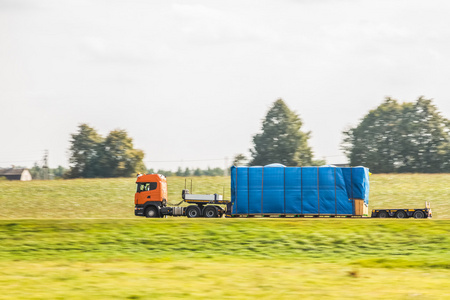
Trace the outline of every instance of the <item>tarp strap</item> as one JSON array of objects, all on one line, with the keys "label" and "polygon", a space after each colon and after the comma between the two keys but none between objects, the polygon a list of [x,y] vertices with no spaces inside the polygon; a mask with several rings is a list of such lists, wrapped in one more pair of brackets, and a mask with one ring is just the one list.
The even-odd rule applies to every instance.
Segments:
[{"label": "tarp strap", "polygon": [[284,195],[284,213],[286,213],[286,187],[285,178],[286,178],[285,174],[286,176],[285,172],[286,168],[283,168],[284,174],[283,173],[284,187],[283,191]]},{"label": "tarp strap", "polygon": [[233,208],[235,209],[232,209],[236,212],[237,212],[238,204],[237,206],[238,194],[238,168],[234,169],[236,170],[236,174],[235,191],[236,195],[235,196],[235,204]]},{"label": "tarp strap", "polygon": [[336,189],[337,191],[336,186],[336,168],[334,168],[334,179],[335,195],[335,215],[337,215],[337,196]]},{"label": "tarp strap", "polygon": [[319,175],[319,167],[317,167],[317,186],[318,202],[318,214],[320,214],[320,190]]},{"label": "tarp strap", "polygon": [[352,212],[353,216],[355,213],[354,201],[353,198],[354,198],[353,195],[353,183],[352,168],[350,168],[351,178],[351,196]]},{"label": "tarp strap", "polygon": [[261,190],[261,213],[263,213],[263,203],[264,187],[264,166],[262,169],[262,175]]},{"label": "tarp strap", "polygon": [[303,167],[301,167],[301,214],[303,214],[303,188],[304,190],[303,183]]},{"label": "tarp strap", "polygon": [[250,175],[250,168],[247,168],[247,187],[248,201],[247,212],[249,215],[250,211],[250,181],[249,183]]}]

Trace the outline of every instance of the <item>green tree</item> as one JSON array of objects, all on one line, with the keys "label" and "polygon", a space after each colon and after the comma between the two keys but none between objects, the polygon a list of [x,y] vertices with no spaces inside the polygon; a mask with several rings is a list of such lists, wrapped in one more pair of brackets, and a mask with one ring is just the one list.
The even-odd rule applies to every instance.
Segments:
[{"label": "green tree", "polygon": [[224,170],[218,167],[212,169],[211,167],[206,168],[208,169],[202,170],[202,174],[206,176],[223,176],[224,172]]},{"label": "green tree", "polygon": [[313,161],[312,159],[311,166],[323,166],[327,164],[326,160],[324,159],[314,159]]},{"label": "green tree", "polygon": [[57,168],[51,169],[51,173],[53,174],[55,179],[59,178],[63,178],[65,174],[68,171],[65,168],[59,165]]},{"label": "green tree", "polygon": [[[54,178],[55,179],[68,178],[69,173],[68,170],[63,167],[59,165],[57,168],[50,168],[49,171],[50,175],[50,179]],[[32,168],[29,170],[31,175],[34,180],[37,180],[44,179],[44,174],[43,176],[44,169],[37,164],[37,162],[35,162]]]},{"label": "green tree", "polygon": [[450,172],[450,142],[444,144],[439,147],[439,155],[441,155],[443,161],[442,165],[442,169],[446,172]]},{"label": "green tree", "polygon": [[441,150],[446,148],[450,141],[450,125],[449,121],[441,115],[436,106],[432,105],[432,100],[425,99],[421,97],[414,103],[407,103],[403,104],[404,113],[401,122],[401,136],[403,143],[403,162],[399,168],[399,172],[435,172],[450,171],[446,166],[448,162],[443,154]]},{"label": "green tree", "polygon": [[167,177],[171,176],[175,176],[176,174],[173,172],[169,170],[159,169],[158,170],[156,173],[157,174],[161,174]]},{"label": "green tree", "polygon": [[42,168],[35,162],[32,168],[29,170],[33,180],[43,179],[42,178]]},{"label": "green tree", "polygon": [[71,135],[70,160],[70,169],[66,176],[72,178],[85,177],[83,178],[102,177],[128,177],[133,175],[138,172],[144,172],[146,169],[143,162],[144,152],[138,149],[134,149],[132,139],[127,134],[126,130],[115,130],[110,132],[106,139],[102,137],[91,127],[86,124],[81,124],[77,133]]},{"label": "green tree", "polygon": [[243,154],[237,154],[233,159],[233,166],[242,166],[246,165],[247,161],[247,157]]},{"label": "green tree", "polygon": [[100,145],[102,151],[98,162],[99,167],[98,174],[102,177],[128,177],[138,173],[144,172],[146,168],[143,162],[144,152],[138,149],[134,149],[132,138],[130,138],[125,130],[113,130],[108,135],[104,141]]},{"label": "green tree", "polygon": [[210,171],[210,176],[223,176],[224,172],[224,170],[218,167],[212,169],[208,168]]},{"label": "green tree", "polygon": [[187,177],[191,175],[191,172],[189,168],[187,167],[186,167],[184,172],[183,175],[185,177]]},{"label": "green tree", "polygon": [[178,167],[177,172],[176,170],[175,175],[180,177],[184,176],[184,173],[181,167]]},{"label": "green tree", "polygon": [[202,176],[203,174],[203,173],[200,168],[196,168],[193,173],[193,176]]},{"label": "green tree", "polygon": [[399,104],[396,100],[388,98],[380,105],[366,115],[356,127],[344,132],[343,148],[349,159],[351,165],[364,165],[379,173],[400,172],[442,172],[449,171],[449,162],[446,158],[448,145],[450,141],[450,130],[449,121],[441,115],[431,101],[420,97],[416,102]]},{"label": "green tree", "polygon": [[87,178],[92,177],[96,177],[97,173],[96,164],[99,158],[101,150],[99,146],[103,141],[103,138],[99,135],[95,129],[85,124],[81,124],[78,128],[78,132],[71,135],[70,159],[69,158],[70,168],[68,175],[69,178],[75,178],[82,177]]},{"label": "green tree", "polygon": [[253,136],[253,149],[250,149],[252,157],[249,165],[264,165],[272,163],[280,163],[289,166],[297,166],[310,165],[312,160],[312,151],[308,144],[308,140],[310,137],[310,132],[302,132],[301,128],[303,124],[299,116],[288,108],[282,99],[278,99],[269,110],[262,124],[262,132]]}]

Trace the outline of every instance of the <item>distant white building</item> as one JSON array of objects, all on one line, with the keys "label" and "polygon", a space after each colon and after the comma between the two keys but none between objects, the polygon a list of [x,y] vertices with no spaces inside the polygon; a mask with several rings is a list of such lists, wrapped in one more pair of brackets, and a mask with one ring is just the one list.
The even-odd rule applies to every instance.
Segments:
[{"label": "distant white building", "polygon": [[9,180],[13,180],[28,181],[32,180],[32,177],[28,169],[24,168],[10,168],[8,169],[0,169],[0,177],[5,177]]}]

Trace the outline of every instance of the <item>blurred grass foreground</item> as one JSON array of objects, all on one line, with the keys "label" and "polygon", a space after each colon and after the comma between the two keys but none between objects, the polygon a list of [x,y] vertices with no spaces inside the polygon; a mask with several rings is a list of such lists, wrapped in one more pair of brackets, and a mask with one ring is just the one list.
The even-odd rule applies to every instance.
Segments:
[{"label": "blurred grass foreground", "polygon": [[[262,219],[190,219],[184,218],[149,219],[133,217],[133,198],[135,187],[134,178],[18,182],[0,181],[0,299],[210,299],[290,299],[297,297],[308,299],[368,299],[450,299],[450,241],[449,174],[404,174],[400,175],[372,175],[371,181],[370,207],[422,207],[425,200],[432,202],[434,218],[430,220],[398,219]],[[222,193],[225,186],[229,199],[229,177],[203,177],[194,180],[194,193]],[[169,203],[179,202],[181,189],[185,187],[183,178],[169,177]]]},{"label": "blurred grass foreground", "polygon": [[441,299],[450,297],[448,286],[450,275],[450,220],[310,219],[146,219],[132,220],[0,220],[0,299],[110,299],[225,298],[236,299],[251,298],[280,299],[297,297],[335,299],[350,298],[402,299],[406,298]]}]

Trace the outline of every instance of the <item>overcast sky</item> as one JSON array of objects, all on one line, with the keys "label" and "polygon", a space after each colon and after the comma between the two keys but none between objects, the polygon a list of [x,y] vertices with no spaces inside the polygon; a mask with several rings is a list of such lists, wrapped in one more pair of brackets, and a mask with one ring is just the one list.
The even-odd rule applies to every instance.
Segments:
[{"label": "overcast sky", "polygon": [[115,128],[125,129],[134,140],[135,147],[145,150],[147,167],[174,169],[178,166],[189,167],[224,167],[226,156],[230,163],[235,153],[248,153],[252,136],[260,130],[262,119],[273,102],[280,97],[299,114],[304,123],[304,130],[312,131],[311,145],[316,158],[325,158],[329,164],[347,161],[340,150],[343,130],[355,125],[371,109],[375,108],[387,95],[402,101],[414,101],[421,95],[432,98],[445,117],[450,118],[450,1],[386,0],[293,0],[185,1],[41,0],[0,0],[0,167],[15,165],[32,166],[34,161],[41,161],[45,149],[49,150],[50,167],[68,166],[69,133],[74,133],[80,123],[88,123],[104,135]]}]

